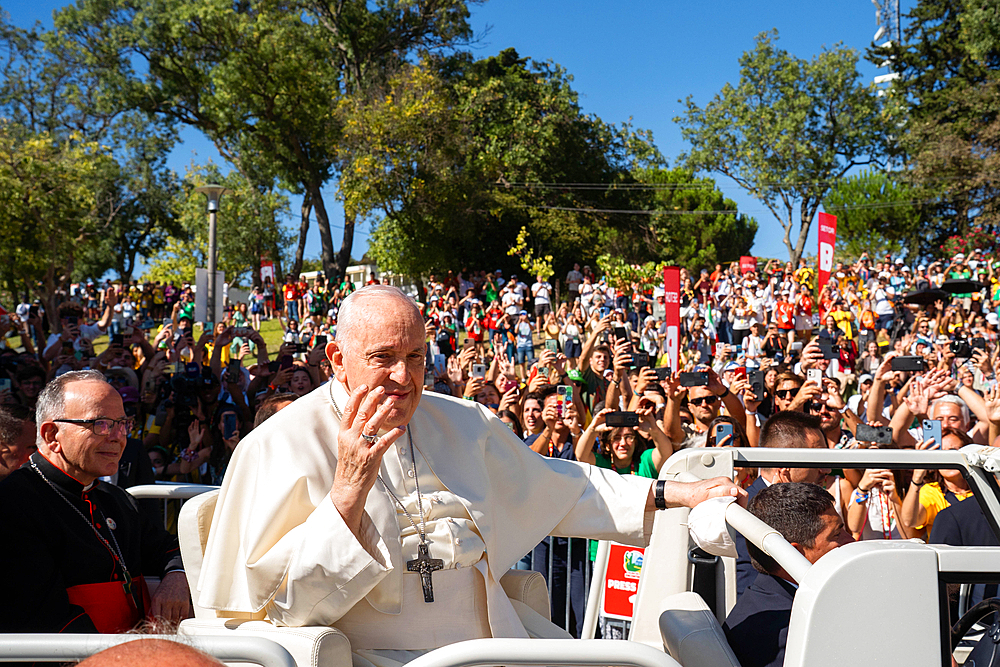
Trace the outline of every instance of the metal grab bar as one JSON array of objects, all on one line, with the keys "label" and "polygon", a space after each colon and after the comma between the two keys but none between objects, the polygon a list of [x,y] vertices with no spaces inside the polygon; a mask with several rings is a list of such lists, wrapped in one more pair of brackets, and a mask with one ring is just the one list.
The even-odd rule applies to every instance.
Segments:
[{"label": "metal grab bar", "polygon": [[124,489],[136,499],[188,499],[206,492],[218,489],[219,486],[187,483],[159,483],[150,485],[139,485]]},{"label": "metal grab bar", "polygon": [[745,538],[775,560],[788,574],[796,582],[801,583],[811,564],[803,555],[784,539],[782,535],[735,502],[727,506],[725,516],[727,523],[742,534]]},{"label": "metal grab bar", "polygon": [[71,634],[26,633],[22,634],[0,634],[0,662],[62,662],[85,659],[96,653],[126,642],[147,639],[166,639],[196,648],[223,661],[251,662],[266,667],[296,667],[294,659],[286,649],[272,640],[259,637],[242,636],[238,637],[201,635],[197,636],[119,634]]},{"label": "metal grab bar", "polygon": [[679,663],[665,653],[646,645],[635,642],[608,640],[542,639],[478,639],[460,642],[434,650],[408,663],[407,667],[469,667],[489,665],[582,665],[636,667],[680,667]]}]

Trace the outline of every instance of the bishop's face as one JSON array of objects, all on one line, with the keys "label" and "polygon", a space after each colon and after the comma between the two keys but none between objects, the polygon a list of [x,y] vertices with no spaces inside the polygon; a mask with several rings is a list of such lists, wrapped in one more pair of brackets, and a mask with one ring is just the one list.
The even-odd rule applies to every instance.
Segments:
[{"label": "bishop's face", "polygon": [[354,304],[356,321],[342,342],[333,341],[328,344],[327,351],[335,376],[350,392],[363,383],[371,390],[380,386],[386,391],[386,400],[391,409],[383,428],[388,429],[406,425],[414,414],[422,393],[425,364],[425,327],[418,311],[411,305],[398,298],[386,296],[370,296]]}]

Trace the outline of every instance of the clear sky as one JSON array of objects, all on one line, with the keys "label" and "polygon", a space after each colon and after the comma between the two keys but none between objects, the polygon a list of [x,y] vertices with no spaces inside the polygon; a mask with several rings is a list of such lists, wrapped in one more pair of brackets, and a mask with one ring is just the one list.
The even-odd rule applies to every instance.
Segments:
[{"label": "clear sky", "polygon": [[[690,95],[702,106],[727,83],[739,80],[739,55],[752,48],[756,34],[776,27],[780,35],[779,46],[799,58],[809,58],[839,42],[864,54],[877,28],[872,0],[844,0],[822,3],[775,0],[748,2],[683,3],[665,0],[626,0],[614,3],[589,0],[492,0],[472,8],[471,24],[480,37],[473,51],[481,58],[513,46],[522,56],[559,63],[571,74],[584,111],[614,123],[631,119],[636,127],[652,129],[656,143],[673,165],[687,147],[672,119],[683,110],[680,101]],[[753,251],[756,255],[786,257],[782,228],[766,208],[725,177],[715,177],[726,196],[736,201],[742,212],[756,217],[760,226]],[[53,10],[67,3],[56,0],[15,0],[2,5],[16,25],[28,26],[38,19],[49,27]],[[222,162],[208,142],[197,132],[189,130],[171,158],[171,167],[182,174],[191,160]],[[342,210],[328,202],[336,247],[340,245]],[[367,226],[357,231],[352,256],[361,257],[368,244]],[[318,232],[311,228],[306,257],[319,257]],[[862,59],[859,67],[867,81],[880,72]],[[805,252],[816,253],[816,237],[814,224]],[[297,229],[298,217],[291,217],[287,223]],[[298,212],[299,201],[292,200],[292,212]],[[902,2],[904,14],[914,2]],[[333,200],[333,187],[329,187],[328,200]]]}]

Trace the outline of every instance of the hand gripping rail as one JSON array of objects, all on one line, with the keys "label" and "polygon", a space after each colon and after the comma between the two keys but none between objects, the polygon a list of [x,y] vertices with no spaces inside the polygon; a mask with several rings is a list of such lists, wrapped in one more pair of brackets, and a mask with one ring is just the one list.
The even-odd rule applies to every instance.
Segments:
[{"label": "hand gripping rail", "polygon": [[218,489],[218,486],[186,483],[159,483],[147,485],[136,485],[125,490],[136,499],[188,499],[206,492]]},{"label": "hand gripping rail", "polygon": [[636,642],[605,640],[546,639],[479,639],[460,642],[434,650],[408,663],[407,667],[472,667],[490,665],[580,665],[638,667],[680,667],[679,663],[663,652]]},{"label": "hand gripping rail", "polygon": [[265,638],[242,636],[238,637],[218,636],[178,637],[174,635],[98,634],[69,634],[25,633],[25,634],[0,634],[0,662],[64,662],[85,659],[98,652],[129,641],[145,639],[164,639],[175,640],[203,651],[223,661],[250,662],[266,667],[296,667],[290,652],[275,642]]},{"label": "hand gripping rail", "polygon": [[726,512],[726,522],[745,537],[747,541],[752,543],[776,561],[788,574],[795,582],[802,582],[805,575],[811,566],[810,562],[788,542],[784,539],[782,535],[735,502],[728,505]]}]

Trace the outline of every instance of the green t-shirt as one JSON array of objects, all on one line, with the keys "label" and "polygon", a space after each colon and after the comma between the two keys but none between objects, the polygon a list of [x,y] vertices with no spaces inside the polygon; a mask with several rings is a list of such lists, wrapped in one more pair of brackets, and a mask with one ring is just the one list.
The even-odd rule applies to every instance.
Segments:
[{"label": "green t-shirt", "polygon": [[[638,476],[656,479],[658,474],[652,459],[654,449],[650,448],[643,452],[640,456],[638,464],[634,473],[628,468],[614,469],[618,474],[634,474]],[[609,469],[613,469],[612,461],[607,457],[598,451],[595,451],[596,461],[596,466],[602,468]],[[598,542],[590,539],[589,549],[590,551],[590,560],[594,561],[596,557]]]}]

